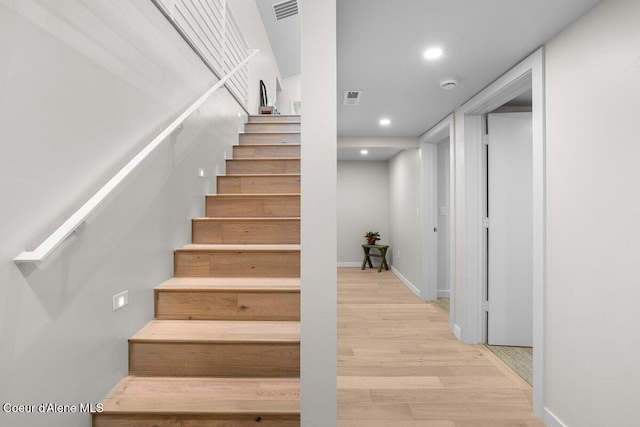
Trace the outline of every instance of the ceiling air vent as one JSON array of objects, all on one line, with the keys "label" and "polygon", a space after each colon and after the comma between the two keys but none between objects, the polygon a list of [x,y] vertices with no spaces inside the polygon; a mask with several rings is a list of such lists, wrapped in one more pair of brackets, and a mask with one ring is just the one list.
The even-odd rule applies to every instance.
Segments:
[{"label": "ceiling air vent", "polygon": [[343,105],[355,106],[359,105],[359,104],[361,97],[362,91],[345,91],[343,101]]},{"label": "ceiling air vent", "polygon": [[273,5],[274,12],[276,21],[278,21],[297,14],[299,13],[298,2],[297,0],[286,0],[288,1],[281,2]]}]

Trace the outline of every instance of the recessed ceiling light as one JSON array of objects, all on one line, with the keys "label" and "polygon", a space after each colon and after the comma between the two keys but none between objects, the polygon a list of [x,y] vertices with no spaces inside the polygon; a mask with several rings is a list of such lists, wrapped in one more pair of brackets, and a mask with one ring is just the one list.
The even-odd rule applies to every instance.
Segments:
[{"label": "recessed ceiling light", "polygon": [[364,149],[360,151],[361,155],[366,155],[368,154],[368,150]]},{"label": "recessed ceiling light", "polygon": [[427,49],[424,53],[424,57],[429,60],[433,60],[438,58],[442,56],[443,55],[443,51],[441,48],[437,47]]},{"label": "recessed ceiling light", "polygon": [[379,124],[383,126],[386,126],[390,125],[391,122],[390,119],[386,118],[384,118],[379,121]]}]

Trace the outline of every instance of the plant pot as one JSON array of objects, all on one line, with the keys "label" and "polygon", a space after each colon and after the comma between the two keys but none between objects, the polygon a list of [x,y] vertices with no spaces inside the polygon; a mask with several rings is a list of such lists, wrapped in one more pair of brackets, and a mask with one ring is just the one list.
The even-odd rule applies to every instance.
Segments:
[{"label": "plant pot", "polygon": [[374,245],[376,244],[376,240],[374,239],[367,239],[367,244],[370,245]]}]

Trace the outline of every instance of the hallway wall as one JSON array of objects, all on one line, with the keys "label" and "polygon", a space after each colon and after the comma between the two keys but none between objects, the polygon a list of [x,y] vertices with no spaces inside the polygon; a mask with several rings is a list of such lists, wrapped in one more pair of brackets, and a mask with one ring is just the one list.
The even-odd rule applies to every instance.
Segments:
[{"label": "hallway wall", "polygon": [[389,244],[389,167],[387,161],[339,161],[337,170],[338,196],[338,264],[345,266],[345,264],[361,265],[363,257],[363,251],[361,245],[366,243],[363,235],[368,231],[379,231],[381,236],[380,244]]},{"label": "hallway wall", "polygon": [[640,2],[633,0],[606,0],[546,45],[547,266],[546,302],[547,364],[545,387],[547,391],[545,406],[569,427],[629,426],[638,424],[637,398],[640,394],[640,336],[634,328],[639,323],[640,231],[640,179],[637,117],[640,110],[640,64],[638,53],[640,42]]},{"label": "hallway wall", "polygon": [[[190,241],[190,218],[204,214],[204,194],[215,189],[215,173],[224,171],[224,158],[235,140],[241,120],[237,114],[242,111],[224,89],[186,121],[184,129],[170,137],[63,245],[42,264],[17,266],[11,260],[25,249],[33,249],[94,193],[184,108],[216,80],[151,2],[98,2],[83,0],[54,3],[42,0],[29,2],[0,2],[0,126],[3,130],[0,164],[0,236],[0,401],[20,405],[47,403],[68,404],[97,403],[128,370],[127,339],[153,316],[153,287],[172,274],[172,250]],[[81,427],[91,424],[89,414],[8,414],[0,410],[0,425]],[[129,289],[129,305],[113,313],[112,295]],[[204,168],[205,178],[198,177],[198,168]]]},{"label": "hallway wall", "polygon": [[390,263],[393,267],[399,273],[416,288],[420,290],[420,259],[421,255],[420,242],[420,219],[416,211],[420,204],[420,149],[408,149],[401,152],[389,161],[389,169],[390,183],[389,187],[390,213]]},{"label": "hallway wall", "polygon": [[292,108],[292,102],[301,101],[301,83],[302,85],[301,73],[293,76],[286,78],[281,81],[282,89],[277,99],[277,107],[281,114],[297,114]]}]

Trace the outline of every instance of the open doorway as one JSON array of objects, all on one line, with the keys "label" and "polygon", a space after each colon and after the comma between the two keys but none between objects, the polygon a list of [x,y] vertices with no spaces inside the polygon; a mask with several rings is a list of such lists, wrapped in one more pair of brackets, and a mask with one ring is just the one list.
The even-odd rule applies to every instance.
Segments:
[{"label": "open doorway", "polygon": [[545,247],[544,243],[545,181],[544,152],[544,50],[540,49],[455,111],[456,135],[456,257],[455,290],[458,315],[455,320],[461,331],[461,339],[467,343],[486,343],[487,325],[485,311],[486,298],[487,252],[483,220],[485,216],[484,206],[486,195],[483,183],[486,177],[483,161],[484,145],[482,140],[485,116],[527,90],[532,90],[532,133],[533,139],[531,160],[532,176],[532,269],[531,273],[533,309],[533,394],[534,412],[542,418],[544,406],[544,309]]},{"label": "open doorway", "polygon": [[454,323],[456,307],[454,282],[455,262],[455,192],[455,160],[454,139],[455,133],[453,115],[450,115],[420,138],[422,180],[421,191],[422,230],[421,251],[421,293],[423,300],[436,301],[447,298],[439,304],[450,312],[450,330],[460,339],[460,330]]}]

